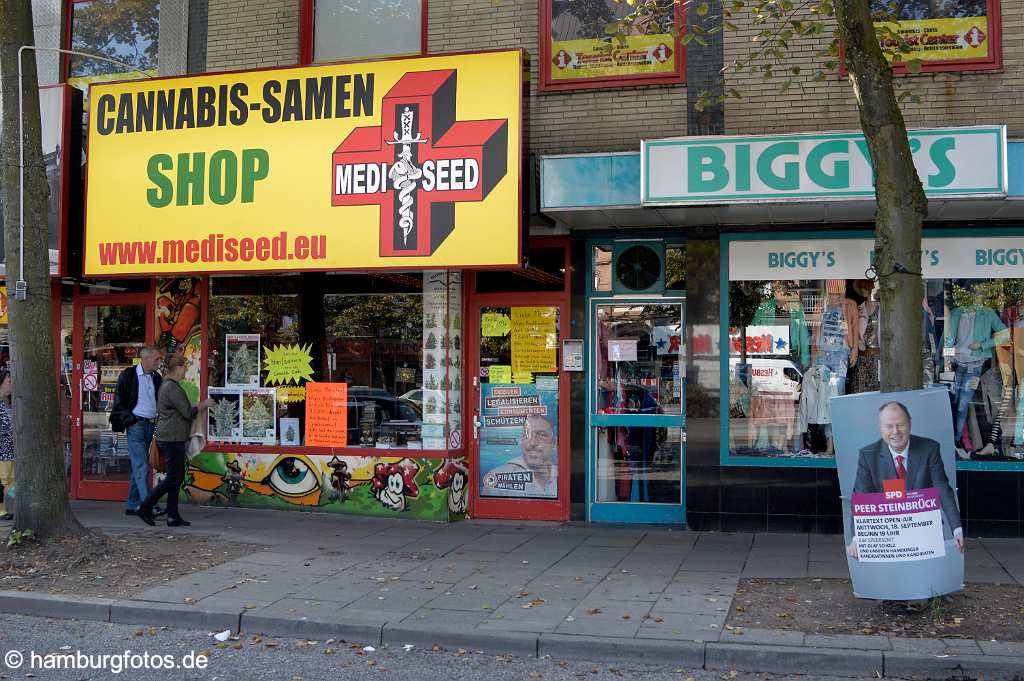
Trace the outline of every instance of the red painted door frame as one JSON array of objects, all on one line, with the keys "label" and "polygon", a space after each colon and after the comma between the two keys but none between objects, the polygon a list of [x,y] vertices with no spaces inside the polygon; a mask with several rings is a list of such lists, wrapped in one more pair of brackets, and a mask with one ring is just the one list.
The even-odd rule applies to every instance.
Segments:
[{"label": "red painted door frame", "polygon": [[[469,515],[474,518],[565,521],[569,519],[571,474],[570,465],[570,378],[567,372],[559,371],[558,444],[558,498],[553,500],[485,499],[479,497],[479,440],[473,427],[474,421],[480,419],[480,399],[481,389],[479,379],[480,345],[480,309],[485,307],[540,306],[557,306],[559,310],[559,338],[570,338],[570,251],[568,239],[559,237],[533,238],[530,243],[532,247],[562,247],[564,254],[564,268],[566,285],[564,291],[538,292],[476,293],[476,275],[472,272],[467,273],[467,298],[464,331],[466,354],[464,381],[468,420],[464,423],[470,472]],[[563,351],[559,348],[559,363]]]},{"label": "red painted door frame", "polygon": [[82,393],[84,350],[84,308],[90,306],[133,305],[146,305],[145,343],[151,343],[154,336],[154,300],[152,285],[149,293],[83,295],[77,290],[74,297],[72,395],[72,458],[70,491],[73,498],[110,501],[122,501],[127,499],[128,485],[127,481],[97,480],[85,480],[82,475],[83,435],[82,412]]}]

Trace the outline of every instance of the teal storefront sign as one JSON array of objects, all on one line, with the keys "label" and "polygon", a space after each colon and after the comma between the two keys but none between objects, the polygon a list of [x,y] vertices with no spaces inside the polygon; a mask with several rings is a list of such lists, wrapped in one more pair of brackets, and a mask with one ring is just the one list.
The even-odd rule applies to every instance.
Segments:
[{"label": "teal storefront sign", "polygon": [[[643,205],[683,205],[753,201],[832,200],[874,198],[873,167],[867,144],[861,133],[830,133],[774,136],[694,137],[642,141],[641,153],[641,197]],[[914,130],[908,132],[915,165],[928,197],[1005,197],[1007,192],[1006,126],[978,126],[974,127]]]}]

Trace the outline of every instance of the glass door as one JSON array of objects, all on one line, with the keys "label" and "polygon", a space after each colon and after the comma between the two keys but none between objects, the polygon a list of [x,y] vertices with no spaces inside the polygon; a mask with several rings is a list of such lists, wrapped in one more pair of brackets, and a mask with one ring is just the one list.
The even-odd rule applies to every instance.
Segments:
[{"label": "glass door", "polygon": [[470,327],[474,336],[469,359],[473,374],[473,432],[470,457],[475,483],[473,517],[521,519],[565,519],[567,510],[568,428],[564,418],[564,376],[560,366],[562,311],[559,304],[534,304],[528,305],[475,305],[470,308]]},{"label": "glass door", "polygon": [[72,478],[77,498],[105,500],[124,500],[127,496],[131,468],[126,434],[112,431],[109,422],[118,377],[123,370],[136,364],[141,350],[152,335],[152,303],[148,294],[79,298],[76,304],[75,355],[73,382],[75,415],[75,453],[73,457]]},{"label": "glass door", "polygon": [[590,448],[589,519],[600,522],[685,523],[685,331],[684,300],[651,300],[595,301],[592,309],[590,423]]}]

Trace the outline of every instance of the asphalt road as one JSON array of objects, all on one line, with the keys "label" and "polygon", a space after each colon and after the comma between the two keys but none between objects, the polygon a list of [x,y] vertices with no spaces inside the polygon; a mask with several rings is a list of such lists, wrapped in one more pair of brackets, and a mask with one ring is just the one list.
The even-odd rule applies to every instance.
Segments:
[{"label": "asphalt road", "polygon": [[[616,681],[622,679],[641,681],[740,681],[761,681],[786,678],[731,672],[712,672],[630,663],[595,663],[494,655],[470,651],[392,648],[366,651],[356,642],[303,641],[279,638],[258,638],[248,635],[219,644],[209,632],[38,618],[0,614],[0,679],[119,680],[134,681],[196,679],[207,681],[263,680],[294,681],[389,679],[440,681],[455,677],[461,681],[562,680]],[[57,654],[103,668],[52,669]],[[175,669],[134,669],[124,667],[126,650],[130,666],[145,663],[145,655],[163,665],[170,661],[179,666]],[[202,655],[207,659],[206,669],[183,669],[181,665]],[[799,681],[834,681],[832,676],[800,676]],[[10,668],[21,654],[21,667]]]}]

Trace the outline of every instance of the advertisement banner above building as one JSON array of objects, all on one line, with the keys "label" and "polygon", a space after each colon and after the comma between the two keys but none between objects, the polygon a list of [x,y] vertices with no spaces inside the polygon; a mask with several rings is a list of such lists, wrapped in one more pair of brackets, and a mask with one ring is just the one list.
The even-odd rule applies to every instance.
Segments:
[{"label": "advertisement banner above building", "polygon": [[[643,205],[687,205],[691,204],[839,200],[874,198],[873,168],[867,143],[861,133],[827,133],[791,135],[724,137],[694,137],[641,141],[641,196]],[[915,130],[909,132],[911,151],[925,191],[930,198],[1006,196],[1007,185],[1006,126],[979,126],[975,127]]]},{"label": "advertisement banner above building", "polygon": [[92,276],[167,273],[490,267],[519,265],[521,248],[520,140],[522,59],[520,51],[494,52],[181,77],[92,85],[90,99],[85,273]]}]

